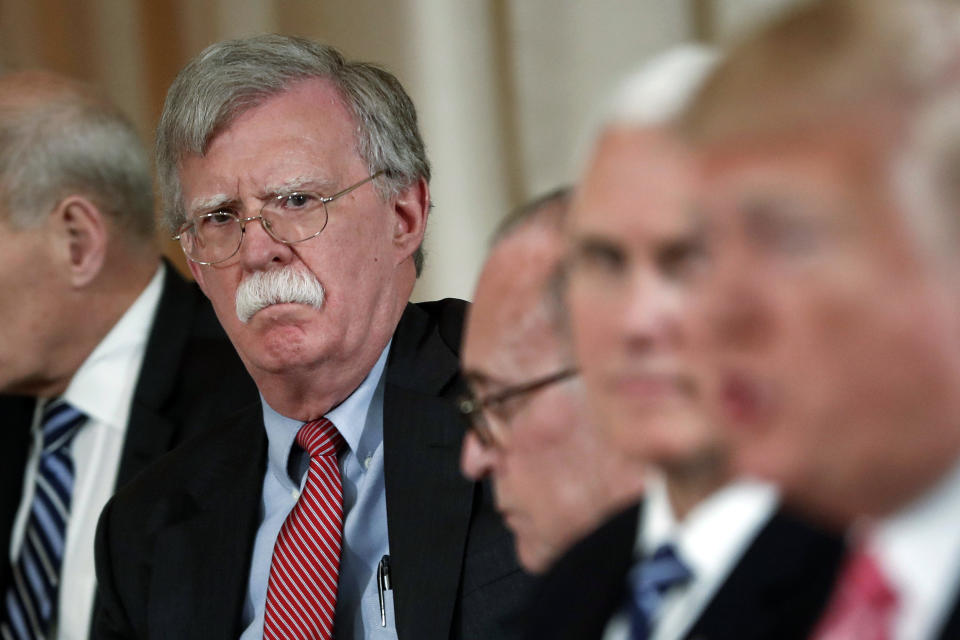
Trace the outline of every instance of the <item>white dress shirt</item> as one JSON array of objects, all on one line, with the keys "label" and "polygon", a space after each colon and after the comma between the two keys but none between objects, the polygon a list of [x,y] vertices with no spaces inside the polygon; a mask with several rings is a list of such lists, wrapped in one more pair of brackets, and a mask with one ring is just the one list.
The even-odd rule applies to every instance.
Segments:
[{"label": "white dress shirt", "polygon": [[[94,537],[99,514],[114,490],[133,395],[142,363],[148,336],[159,301],[165,274],[162,264],[147,287],[78,369],[63,396],[70,404],[87,415],[88,419],[74,438],[71,447],[75,475],[61,576],[55,637],[61,640],[87,639],[96,584],[94,565]],[[33,422],[33,444],[26,466],[22,497],[11,537],[10,558],[12,563],[18,557],[34,492],[40,450],[42,446],[42,403],[38,403]]]},{"label": "white dress shirt", "polygon": [[898,605],[894,620],[894,638],[898,640],[914,640],[934,637],[949,615],[957,600],[960,581],[960,462],[933,488],[920,498],[900,511],[868,527],[867,550],[877,561],[884,575],[898,594]]},{"label": "white dress shirt", "polygon": [[[673,589],[666,595],[652,631],[651,640],[674,640],[683,636],[701,614],[748,547],[773,514],[777,505],[777,493],[772,486],[758,482],[740,481],[725,486],[694,507],[682,522],[676,521],[662,476],[656,475],[648,480],[635,549],[637,557],[649,556],[660,546],[669,542],[675,545],[680,560],[691,570],[693,577],[687,584]],[[630,636],[630,618],[628,612],[621,612],[607,626],[603,640],[628,640]]]}]

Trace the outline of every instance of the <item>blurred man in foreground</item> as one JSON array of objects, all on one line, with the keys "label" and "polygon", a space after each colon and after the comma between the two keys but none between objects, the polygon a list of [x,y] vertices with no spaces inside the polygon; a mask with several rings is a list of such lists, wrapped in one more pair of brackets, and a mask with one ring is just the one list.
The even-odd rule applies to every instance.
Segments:
[{"label": "blurred man in foreground", "polygon": [[[744,481],[730,482],[727,441],[707,418],[690,351],[689,314],[691,298],[705,266],[699,230],[690,206],[695,188],[693,159],[664,124],[708,72],[713,57],[699,48],[683,48],[656,60],[639,76],[640,87],[628,92],[598,140],[574,202],[567,226],[570,248],[567,295],[574,348],[590,400],[613,447],[633,460],[657,466],[661,476],[649,482],[644,502],[619,514],[563,557],[546,579],[530,629],[530,637],[599,638],[805,638],[827,598],[842,546],[840,540],[810,528],[777,509],[777,497],[770,486]],[[652,119],[648,108],[652,102],[670,110]]]},{"label": "blurred man in foreground", "polygon": [[498,509],[514,534],[518,557],[528,572],[543,572],[556,556],[613,512],[639,497],[643,483],[643,465],[628,461],[604,444],[590,419],[582,386],[578,378],[566,337],[559,292],[561,260],[565,246],[562,229],[569,203],[569,190],[559,190],[525,206],[504,221],[482,272],[465,329],[463,369],[473,395],[462,404],[473,429],[465,437],[461,466],[467,476],[476,479],[490,475]]},{"label": "blurred man in foreground", "polygon": [[458,358],[464,302],[407,303],[422,264],[421,246],[429,211],[429,167],[412,103],[395,76],[373,65],[346,60],[332,47],[293,37],[260,36],[211,45],[181,71],[168,93],[158,132],[158,170],[167,213],[195,276],[260,391],[262,402],[231,418],[142,475],[106,507],[98,530],[97,549],[102,609],[96,625],[101,638],[309,638],[509,639],[499,621],[520,602],[527,579],[517,565],[509,537],[481,485],[464,480],[457,466],[464,429],[453,400],[463,391]]},{"label": "blurred man in foreground", "polygon": [[814,2],[733,50],[684,119],[684,133],[702,149],[704,221],[712,253],[711,277],[703,282],[706,389],[719,421],[734,440],[738,468],[779,482],[785,499],[831,525],[849,528],[853,551],[816,638],[877,637],[907,639],[960,637],[956,604],[960,574],[960,278],[957,217],[960,150],[960,17],[952,2]]},{"label": "blurred man in foreground", "polygon": [[125,484],[147,464],[183,440],[206,429],[214,415],[255,399],[254,388],[199,288],[184,281],[170,265],[161,262],[155,240],[152,180],[147,154],[129,120],[88,86],[47,72],[19,72],[0,77],[0,321],[0,394],[0,407],[0,456],[0,549],[4,554],[0,576],[0,635],[5,638],[84,638],[88,632],[95,588],[93,541],[98,513],[117,486]]}]

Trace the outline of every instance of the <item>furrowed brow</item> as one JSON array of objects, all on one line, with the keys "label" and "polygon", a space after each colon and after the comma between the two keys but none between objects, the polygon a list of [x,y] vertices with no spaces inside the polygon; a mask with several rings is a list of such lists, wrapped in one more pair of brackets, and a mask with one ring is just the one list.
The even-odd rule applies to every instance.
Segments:
[{"label": "furrowed brow", "polygon": [[265,190],[264,196],[289,193],[304,190],[325,192],[334,190],[336,185],[332,180],[324,178],[319,178],[315,176],[297,176],[276,184],[268,185]]},{"label": "furrowed brow", "polygon": [[214,194],[214,195],[202,198],[198,198],[192,201],[188,209],[189,215],[194,215],[204,211],[212,211],[234,205],[238,202],[236,197],[226,194]]}]

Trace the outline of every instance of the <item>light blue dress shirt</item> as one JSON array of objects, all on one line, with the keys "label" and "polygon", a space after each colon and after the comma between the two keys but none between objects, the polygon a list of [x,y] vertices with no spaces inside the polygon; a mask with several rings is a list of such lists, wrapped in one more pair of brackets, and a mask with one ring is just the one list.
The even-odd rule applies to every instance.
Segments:
[{"label": "light blue dress shirt", "polygon": [[[384,372],[390,345],[389,343],[364,381],[346,400],[325,415],[338,428],[348,448],[339,456],[345,515],[338,588],[335,636],[338,640],[362,640],[368,638],[396,640],[392,591],[386,591],[386,627],[382,626],[378,592],[377,568],[382,556],[389,553],[383,466],[383,420]],[[245,628],[240,640],[262,639],[266,594],[274,545],[284,520],[295,504],[306,479],[309,457],[295,443],[295,437],[303,422],[280,415],[263,401],[263,408],[268,444],[268,462],[263,484],[260,525],[256,535],[242,621]]]}]

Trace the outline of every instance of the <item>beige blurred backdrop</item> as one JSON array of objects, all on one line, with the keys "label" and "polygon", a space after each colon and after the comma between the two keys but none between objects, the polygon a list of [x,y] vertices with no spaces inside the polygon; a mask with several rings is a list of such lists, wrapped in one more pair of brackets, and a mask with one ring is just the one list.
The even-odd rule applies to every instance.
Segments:
[{"label": "beige blurred backdrop", "polygon": [[[686,40],[723,41],[770,15],[792,0],[0,0],[0,65],[6,69],[44,67],[95,82],[131,116],[150,145],[167,86],[183,64],[212,41],[267,31],[305,36],[333,44],[350,56],[379,63],[399,76],[417,105],[433,171],[432,191],[435,205],[427,231],[427,267],[413,295],[417,300],[452,296],[469,298],[492,230],[506,211],[532,197],[573,179],[605,97],[620,79],[652,55]],[[184,262],[176,244],[166,241],[167,254],[182,267]]]}]

